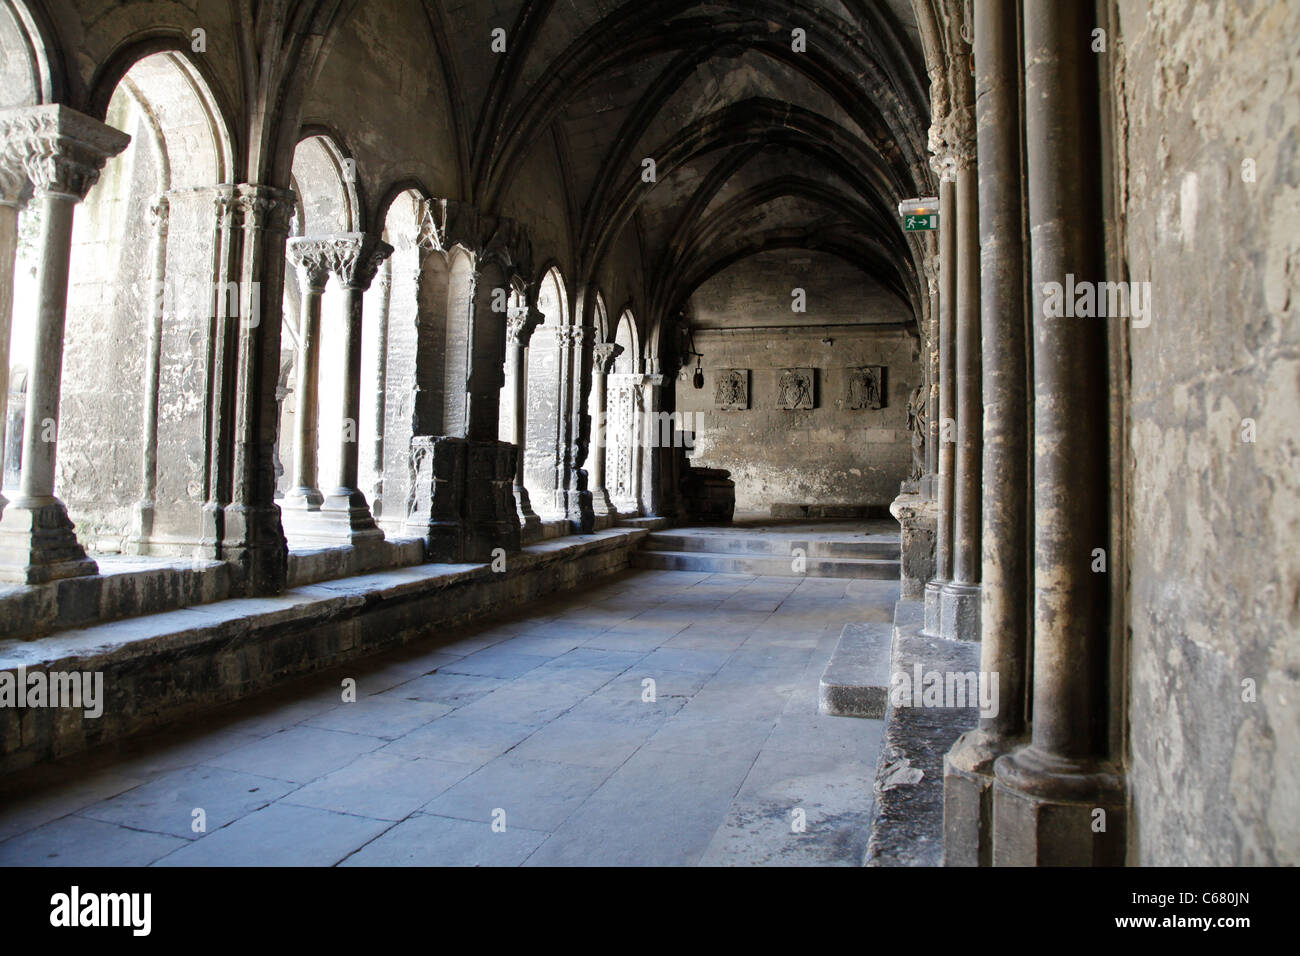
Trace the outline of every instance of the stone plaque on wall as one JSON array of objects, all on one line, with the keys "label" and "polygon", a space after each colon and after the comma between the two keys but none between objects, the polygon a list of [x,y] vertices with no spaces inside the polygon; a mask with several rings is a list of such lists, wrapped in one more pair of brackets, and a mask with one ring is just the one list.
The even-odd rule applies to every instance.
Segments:
[{"label": "stone plaque on wall", "polygon": [[849,368],[845,370],[845,391],[844,400],[845,408],[853,410],[864,409],[881,409],[884,405],[884,368],[879,366]]},{"label": "stone plaque on wall", "polygon": [[788,368],[780,370],[777,393],[777,408],[790,410],[814,408],[815,369],[809,368]]},{"label": "stone plaque on wall", "polygon": [[716,373],[715,386],[715,407],[721,410],[737,410],[749,408],[749,369],[718,369]]}]

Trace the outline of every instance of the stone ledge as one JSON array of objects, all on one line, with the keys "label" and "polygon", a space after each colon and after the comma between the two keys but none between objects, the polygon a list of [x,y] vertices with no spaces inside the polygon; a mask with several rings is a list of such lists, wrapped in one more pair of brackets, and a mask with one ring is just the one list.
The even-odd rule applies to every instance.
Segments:
[{"label": "stone ledge", "polygon": [[224,562],[212,560],[172,561],[149,558],[98,556],[99,574],[64,579],[36,585],[11,585],[0,587],[0,619],[4,624],[4,638],[32,638],[66,629],[213,602],[226,598],[230,589],[229,566]]},{"label": "stone ledge", "polygon": [[822,676],[819,687],[819,711],[827,715],[879,719],[886,715],[890,677],[890,656],[894,627],[886,622],[845,623],[835,649]]},{"label": "stone ledge", "polygon": [[0,774],[116,740],[270,688],[279,683],[430,635],[468,621],[626,568],[645,531],[623,530],[567,538],[535,545],[508,556],[506,571],[494,572],[490,565],[420,565],[294,588],[278,596],[235,599],[62,632],[34,641],[0,640],[0,671],[96,671],[104,673],[104,713],[95,720],[76,710],[45,708],[0,708]]},{"label": "stone ledge", "polygon": [[[943,857],[944,757],[958,737],[978,723],[977,707],[895,707],[891,699],[885,715],[885,734],[874,785],[875,803],[865,866],[942,866]],[[923,672],[962,672],[979,671],[980,644],[922,636],[925,609],[921,601],[904,599],[896,607],[890,673],[914,674],[918,663]]]},{"label": "stone ledge", "polygon": [[360,547],[349,545],[308,548],[296,548],[289,551],[286,578],[287,587],[292,588],[323,581],[362,574],[381,569],[391,569],[419,564],[424,561],[424,542],[420,537],[388,537],[372,545]]}]

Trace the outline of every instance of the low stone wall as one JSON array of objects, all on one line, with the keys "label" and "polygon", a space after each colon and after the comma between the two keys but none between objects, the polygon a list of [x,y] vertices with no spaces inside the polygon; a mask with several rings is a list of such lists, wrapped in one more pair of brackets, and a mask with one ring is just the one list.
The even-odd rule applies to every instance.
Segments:
[{"label": "low stone wall", "polygon": [[0,706],[0,774],[108,743],[257,693],[294,678],[399,645],[432,636],[451,627],[554,593],[589,583],[628,567],[630,555],[647,532],[637,529],[621,529],[538,544],[508,557],[506,569],[494,571],[491,565],[421,565],[294,588],[274,597],[236,599],[58,633],[37,641],[0,640],[0,688],[36,671],[103,674],[102,715],[92,718],[75,708]]}]

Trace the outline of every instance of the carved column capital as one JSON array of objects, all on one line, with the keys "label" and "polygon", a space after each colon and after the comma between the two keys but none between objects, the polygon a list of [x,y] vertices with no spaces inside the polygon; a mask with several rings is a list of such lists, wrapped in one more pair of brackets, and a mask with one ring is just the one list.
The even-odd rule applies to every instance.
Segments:
[{"label": "carved column capital", "polygon": [[331,261],[328,240],[317,237],[296,237],[288,240],[286,248],[290,260],[297,266],[300,282],[305,292],[322,293],[327,284],[330,273]]},{"label": "carved column capital", "polygon": [[231,200],[233,213],[244,228],[275,233],[287,234],[295,208],[295,197],[293,192],[259,184],[242,183],[235,187]]},{"label": "carved column capital", "polygon": [[60,194],[82,200],[97,181],[106,161],[124,150],[132,138],[123,132],[60,104],[49,104],[35,107],[0,110],[0,168],[8,170],[1,178],[12,184],[16,176],[15,167],[20,166],[37,192]]},{"label": "carved column capital", "polygon": [[580,348],[585,339],[590,327],[580,326],[562,326],[557,328],[555,332],[557,345],[563,348]]},{"label": "carved column capital", "polygon": [[534,332],[544,321],[544,313],[532,306],[511,307],[507,317],[507,340],[510,345],[526,347],[529,343]]},{"label": "carved column capital", "polygon": [[594,360],[593,369],[597,374],[606,375],[611,371],[615,360],[624,350],[623,346],[610,342],[601,342],[593,345],[593,354]]},{"label": "carved column capital", "polygon": [[382,263],[394,251],[392,246],[364,233],[357,232],[295,238],[288,242],[289,254],[300,267],[308,273],[318,273],[322,271],[334,276],[344,288],[363,290],[368,289]]}]

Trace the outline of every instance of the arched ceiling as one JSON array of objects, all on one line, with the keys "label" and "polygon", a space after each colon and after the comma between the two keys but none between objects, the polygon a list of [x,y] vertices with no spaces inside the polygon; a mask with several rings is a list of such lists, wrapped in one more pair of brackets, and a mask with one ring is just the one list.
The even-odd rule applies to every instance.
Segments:
[{"label": "arched ceiling", "polygon": [[[474,201],[492,212],[500,205],[532,150],[559,148],[575,222],[574,277],[579,284],[594,278],[627,231],[635,229],[645,266],[650,300],[645,310],[663,318],[680,309],[697,285],[741,258],[778,249],[822,251],[841,258],[914,307],[918,302],[921,243],[901,233],[895,210],[898,200],[933,189],[926,149],[930,115],[926,62],[911,0],[753,0],[703,3],[690,0],[479,0],[425,0],[442,4],[439,16],[455,37],[488,37],[494,28],[506,29],[507,51],[487,57],[476,43],[449,43],[455,84],[464,112]],[[642,182],[643,159],[655,159],[656,182]],[[793,30],[805,31],[806,50],[793,50]]]}]

